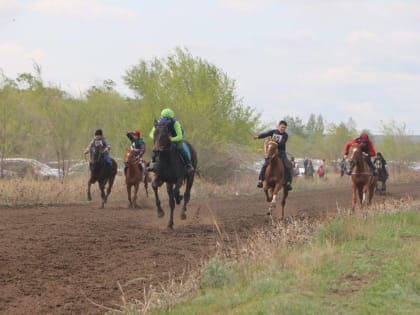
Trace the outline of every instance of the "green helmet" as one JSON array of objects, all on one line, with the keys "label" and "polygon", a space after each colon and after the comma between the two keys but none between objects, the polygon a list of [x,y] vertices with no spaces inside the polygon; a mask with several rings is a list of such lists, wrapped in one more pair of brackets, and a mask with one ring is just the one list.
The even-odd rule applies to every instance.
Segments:
[{"label": "green helmet", "polygon": [[175,117],[175,115],[173,111],[171,109],[167,108],[165,109],[163,109],[161,113],[161,117],[167,118],[171,118],[171,119]]}]

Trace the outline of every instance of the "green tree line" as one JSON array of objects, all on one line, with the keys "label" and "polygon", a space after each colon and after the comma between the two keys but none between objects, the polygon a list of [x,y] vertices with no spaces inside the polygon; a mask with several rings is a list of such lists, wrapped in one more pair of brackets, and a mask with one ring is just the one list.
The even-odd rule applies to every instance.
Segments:
[{"label": "green tree line", "polygon": [[[67,161],[83,159],[83,151],[93,136],[95,130],[101,128],[112,145],[111,156],[122,158],[125,150],[130,144],[125,135],[128,130],[140,129],[147,146],[146,159],[151,157],[152,140],[148,137],[154,120],[158,118],[162,109],[168,106],[174,110],[185,131],[185,138],[193,144],[198,152],[200,173],[218,182],[230,176],[245,163],[253,163],[257,154],[262,157],[262,152],[255,150],[256,144],[251,135],[275,126],[264,126],[260,120],[260,114],[250,107],[244,106],[242,100],[236,93],[236,82],[220,69],[205,60],[192,56],[187,49],[177,49],[171,54],[161,59],[143,60],[125,71],[124,82],[134,93],[136,97],[125,97],[116,91],[114,82],[110,79],[97,86],[90,87],[85,93],[78,97],[71,96],[59,86],[43,83],[41,67],[35,64],[33,73],[21,73],[14,80],[3,75],[0,79],[0,159],[8,157],[27,157],[45,161],[56,161],[65,176]],[[311,114],[306,124],[298,117],[278,117],[288,121],[290,137],[287,150],[294,156],[333,159],[341,155],[345,143],[358,134],[352,118],[346,123],[326,123],[321,115]],[[406,136],[406,128],[394,122],[383,125],[384,140],[382,152],[394,159],[414,159],[420,151]]]}]

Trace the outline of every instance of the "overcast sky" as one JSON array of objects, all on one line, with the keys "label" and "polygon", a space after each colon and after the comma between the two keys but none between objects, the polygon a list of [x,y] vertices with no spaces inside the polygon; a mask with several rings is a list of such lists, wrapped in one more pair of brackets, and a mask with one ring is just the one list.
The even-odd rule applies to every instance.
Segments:
[{"label": "overcast sky", "polygon": [[188,49],[192,55],[206,60],[225,72],[237,85],[237,93],[244,103],[262,114],[263,122],[274,123],[285,116],[297,116],[306,121],[310,114],[321,114],[327,122],[338,123],[353,118],[359,130],[366,128],[374,132],[378,131],[383,120],[386,124],[394,120],[398,125],[405,124],[409,133],[420,134],[420,1],[356,0],[296,0],[284,1],[254,0],[196,1],[125,0],[0,0],[0,70],[8,77],[14,79],[21,72],[33,72],[33,62],[41,66],[43,81],[56,85],[73,94],[110,78],[117,83],[117,90],[126,95],[133,96],[121,79],[125,72],[141,60],[149,61],[156,57],[161,58],[173,53],[176,47]]}]

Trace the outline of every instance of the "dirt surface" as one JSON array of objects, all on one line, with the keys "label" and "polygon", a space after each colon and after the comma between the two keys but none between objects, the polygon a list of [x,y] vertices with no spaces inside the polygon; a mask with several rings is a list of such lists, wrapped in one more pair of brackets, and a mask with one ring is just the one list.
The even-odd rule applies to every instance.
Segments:
[{"label": "dirt surface", "polygon": [[[215,252],[218,235],[214,222],[228,235],[233,235],[232,239],[246,239],[255,228],[260,228],[267,224],[266,214],[268,205],[262,193],[248,196],[202,200],[193,197],[188,210],[188,219],[184,221],[179,220],[179,211],[176,212],[174,230],[167,230],[168,212],[163,219],[158,219],[152,197],[147,200],[141,199],[142,209],[127,209],[124,196],[111,196],[105,209],[98,209],[99,199],[89,204],[77,206],[0,209],[0,314],[104,314],[105,310],[93,305],[89,300],[110,307],[122,304],[117,282],[122,285],[127,299],[142,298],[144,285],[164,283],[170,274],[175,276],[187,268],[193,268]],[[351,191],[348,187],[327,189],[320,191],[292,191],[287,201],[286,216],[302,215],[319,216],[336,213],[337,209],[349,209],[351,201]],[[401,198],[409,195],[416,199],[420,196],[420,183],[389,184],[387,196],[375,196],[374,201],[380,202],[387,198]],[[168,209],[166,198],[162,204]]]}]

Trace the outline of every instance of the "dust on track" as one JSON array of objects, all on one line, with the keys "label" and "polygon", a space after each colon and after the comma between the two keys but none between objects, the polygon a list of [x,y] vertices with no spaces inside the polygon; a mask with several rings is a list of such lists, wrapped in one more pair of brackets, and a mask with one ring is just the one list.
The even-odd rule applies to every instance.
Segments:
[{"label": "dust on track", "polygon": [[[112,195],[105,209],[99,209],[99,200],[86,205],[76,206],[21,208],[16,209],[6,208],[0,210],[0,314],[103,314],[104,310],[93,305],[88,299],[111,308],[122,303],[117,281],[122,285],[127,299],[142,297],[144,285],[164,283],[170,275],[179,275],[185,270],[193,270],[205,259],[213,255],[220,237],[214,223],[228,236],[245,240],[255,230],[267,224],[266,214],[268,205],[262,192],[254,195],[209,199],[193,198],[188,209],[188,219],[184,221],[179,220],[179,211],[176,211],[174,231],[167,230],[168,212],[162,220],[157,218],[153,198],[141,199],[142,209],[127,209],[125,200]],[[291,216],[301,215],[322,217],[350,207],[351,188],[332,188],[316,191],[292,191],[287,200],[286,215]],[[373,202],[382,202],[387,198],[402,198],[408,196],[417,199],[420,194],[420,182],[401,184],[389,184],[387,197],[375,196]],[[165,210],[169,209],[164,201]]]}]

